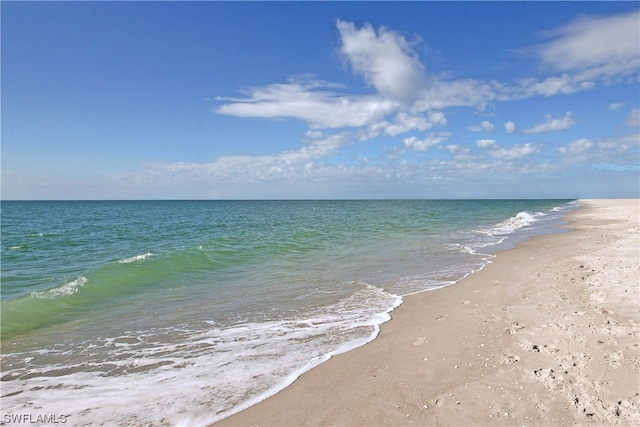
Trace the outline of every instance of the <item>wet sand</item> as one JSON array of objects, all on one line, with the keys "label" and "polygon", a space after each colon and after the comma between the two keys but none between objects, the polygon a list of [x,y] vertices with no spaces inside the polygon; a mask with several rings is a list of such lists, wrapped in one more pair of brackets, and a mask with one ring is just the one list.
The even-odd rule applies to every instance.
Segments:
[{"label": "wet sand", "polygon": [[262,402],[219,422],[217,426],[280,426],[519,425],[640,425],[640,257],[639,200],[582,200],[583,207],[568,216],[570,232],[537,237],[498,254],[486,268],[449,287],[406,297],[403,305],[392,313],[393,319],[382,326],[380,336],[369,344],[333,358],[303,375],[289,387]]}]

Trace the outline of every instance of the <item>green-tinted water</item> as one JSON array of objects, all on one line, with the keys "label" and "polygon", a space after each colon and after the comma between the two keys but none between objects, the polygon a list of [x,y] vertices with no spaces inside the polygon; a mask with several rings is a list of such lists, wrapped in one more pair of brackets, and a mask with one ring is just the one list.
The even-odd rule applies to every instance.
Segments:
[{"label": "green-tinted water", "polygon": [[[53,412],[65,409],[59,402],[79,401],[69,422],[93,415],[117,423],[129,419],[127,411],[146,402],[166,402],[201,421],[217,411],[223,414],[249,397],[269,393],[311,362],[368,341],[402,295],[449,284],[486,265],[487,256],[480,253],[506,238],[536,232],[555,223],[569,207],[564,201],[200,201],[2,202],[2,297],[3,393],[17,392],[2,403],[17,412],[35,403]],[[55,387],[56,392],[26,391],[29,378],[38,378],[44,388]],[[97,395],[113,397],[94,401],[81,397],[85,388]],[[210,389],[207,402],[201,402],[200,388]],[[107,391],[116,386],[121,390],[116,398]],[[162,415],[177,422],[179,417],[171,412]]]}]

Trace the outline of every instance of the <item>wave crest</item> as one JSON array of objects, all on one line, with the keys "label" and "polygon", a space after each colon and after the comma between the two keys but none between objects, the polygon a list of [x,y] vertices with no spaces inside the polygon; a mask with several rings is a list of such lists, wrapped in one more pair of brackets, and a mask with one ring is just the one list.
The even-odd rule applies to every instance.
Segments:
[{"label": "wave crest", "polygon": [[148,252],[150,253],[147,253],[130,257],[117,261],[122,264],[126,264],[141,261],[143,261],[150,257],[154,255],[155,254]]},{"label": "wave crest", "polygon": [[533,213],[527,211],[523,211],[510,218],[497,224],[486,232],[488,235],[499,236],[509,234],[528,226],[529,226],[540,219],[538,218],[547,215],[541,212]]},{"label": "wave crest", "polygon": [[88,278],[81,276],[76,279],[70,282],[68,282],[56,288],[51,289],[46,291],[34,292],[31,293],[32,296],[41,299],[49,299],[61,296],[67,296],[71,295],[75,293],[88,282]]}]

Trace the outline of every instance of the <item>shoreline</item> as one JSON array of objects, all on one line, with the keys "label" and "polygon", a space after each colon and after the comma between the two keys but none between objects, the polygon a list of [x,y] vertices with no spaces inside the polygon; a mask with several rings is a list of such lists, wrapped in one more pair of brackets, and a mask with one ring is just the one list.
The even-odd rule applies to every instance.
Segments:
[{"label": "shoreline", "polygon": [[640,312],[638,308],[638,206],[638,199],[617,200],[580,200],[582,206],[566,216],[568,232],[533,237],[511,249],[498,252],[490,264],[450,286],[406,296],[402,305],[391,313],[392,320],[383,324],[377,338],[363,346],[335,356],[305,373],[283,390],[261,402],[217,422],[216,426],[289,425],[551,425],[588,422],[628,425],[640,424],[640,391],[636,380],[640,370]]}]

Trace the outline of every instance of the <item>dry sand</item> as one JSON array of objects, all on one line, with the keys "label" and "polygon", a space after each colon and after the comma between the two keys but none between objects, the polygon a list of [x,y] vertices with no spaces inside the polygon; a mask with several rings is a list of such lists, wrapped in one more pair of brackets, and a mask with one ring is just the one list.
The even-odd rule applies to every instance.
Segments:
[{"label": "dry sand", "polygon": [[583,207],[569,215],[571,232],[538,237],[498,254],[493,263],[451,287],[406,297],[403,305],[392,313],[393,319],[384,325],[378,338],[365,346],[335,357],[305,374],[280,393],[216,424],[220,426],[305,426],[496,425],[640,425],[640,240],[638,200],[583,200]]}]

